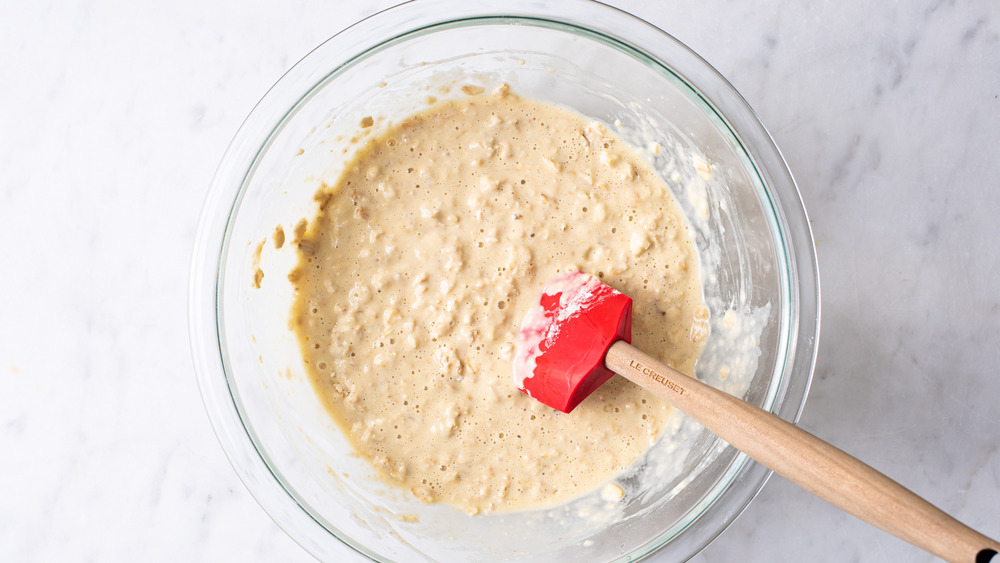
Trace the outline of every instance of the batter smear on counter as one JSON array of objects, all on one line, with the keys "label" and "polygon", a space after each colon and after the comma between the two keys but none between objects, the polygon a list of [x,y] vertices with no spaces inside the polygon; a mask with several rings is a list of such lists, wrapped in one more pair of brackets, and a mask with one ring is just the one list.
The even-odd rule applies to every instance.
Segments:
[{"label": "batter smear on counter", "polygon": [[671,408],[624,378],[613,379],[570,414],[558,413],[516,390],[511,377],[514,342],[522,318],[547,280],[566,269],[582,269],[634,298],[634,343],[642,349],[659,351],[663,360],[690,374],[708,330],[694,247],[684,218],[663,181],[618,136],[570,111],[516,96],[502,86],[494,92],[439,104],[394,125],[361,149],[335,185],[325,186],[316,194],[319,212],[295,238],[301,261],[290,276],[296,288],[293,321],[314,386],[334,419],[385,480],[403,486],[425,502],[447,502],[471,513],[550,506],[596,488],[623,471],[654,442]]}]

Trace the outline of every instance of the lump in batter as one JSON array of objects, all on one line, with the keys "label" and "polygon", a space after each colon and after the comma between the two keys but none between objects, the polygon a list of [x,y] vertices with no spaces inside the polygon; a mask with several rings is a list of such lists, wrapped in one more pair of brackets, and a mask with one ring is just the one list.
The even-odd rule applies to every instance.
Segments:
[{"label": "lump in batter", "polygon": [[321,399],[354,445],[388,481],[404,487],[425,502],[448,502],[471,513],[549,506],[600,486],[628,467],[654,442],[671,408],[624,378],[614,378],[568,415],[550,409],[515,389],[510,376],[515,337],[522,318],[545,282],[559,272],[579,269],[593,274],[634,299],[634,342],[642,349],[660,352],[663,360],[690,374],[708,326],[690,233],[664,182],[624,142],[605,128],[564,109],[521,98],[500,87],[496,92],[440,103],[389,128],[361,149],[335,185],[325,185],[316,195],[319,212],[295,238],[301,261],[290,277],[297,291],[292,316],[309,374]]}]

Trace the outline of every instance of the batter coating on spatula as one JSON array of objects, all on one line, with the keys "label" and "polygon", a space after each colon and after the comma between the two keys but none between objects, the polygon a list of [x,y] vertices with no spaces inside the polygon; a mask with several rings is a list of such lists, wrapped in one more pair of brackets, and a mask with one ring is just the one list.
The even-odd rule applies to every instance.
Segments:
[{"label": "batter coating on spatula", "polygon": [[522,319],[544,283],[560,272],[580,268],[634,298],[634,322],[638,343],[690,373],[708,329],[691,234],[665,183],[617,135],[568,111],[515,96],[502,87],[495,92],[440,104],[391,127],[364,147],[335,185],[326,186],[317,194],[320,210],[296,239],[301,261],[291,276],[297,291],[292,320],[317,392],[355,446],[385,478],[429,502],[449,502],[471,513],[551,505],[598,487],[628,467],[654,442],[671,408],[628,381],[611,380],[570,414],[559,413],[520,393],[510,379],[514,343]]}]

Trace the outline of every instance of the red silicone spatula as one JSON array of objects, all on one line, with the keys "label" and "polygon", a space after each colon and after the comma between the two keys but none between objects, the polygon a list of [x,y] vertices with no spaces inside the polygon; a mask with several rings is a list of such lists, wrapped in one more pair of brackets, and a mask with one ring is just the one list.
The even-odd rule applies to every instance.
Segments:
[{"label": "red silicone spatula", "polygon": [[765,411],[685,375],[652,358],[630,345],[632,300],[588,274],[573,272],[559,275],[545,286],[538,305],[527,313],[518,337],[514,371],[515,384],[531,397],[564,412],[569,412],[616,372],[659,396],[741,451],[815,495],[852,514],[946,560],[965,563],[1000,563],[1000,544],[963,525],[902,486],[862,462],[805,431]]}]

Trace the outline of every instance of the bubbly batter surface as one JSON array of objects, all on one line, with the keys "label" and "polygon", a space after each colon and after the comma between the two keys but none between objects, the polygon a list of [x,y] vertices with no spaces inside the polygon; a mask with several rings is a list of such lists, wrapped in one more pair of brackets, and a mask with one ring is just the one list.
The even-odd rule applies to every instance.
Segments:
[{"label": "bubbly batter surface", "polygon": [[317,392],[356,448],[386,480],[406,488],[423,501],[451,503],[471,513],[551,505],[601,485],[626,468],[653,443],[671,408],[623,378],[615,377],[568,415],[555,411],[517,391],[511,376],[514,341],[522,318],[546,282],[559,272],[576,268],[593,274],[634,299],[633,343],[689,374],[709,328],[697,271],[697,259],[685,221],[663,181],[622,141],[602,126],[563,109],[514,96],[502,86],[495,92],[439,104],[394,126],[362,148],[336,185],[324,186],[317,195],[319,214],[294,236],[301,261],[290,277],[297,288],[292,320]]}]

